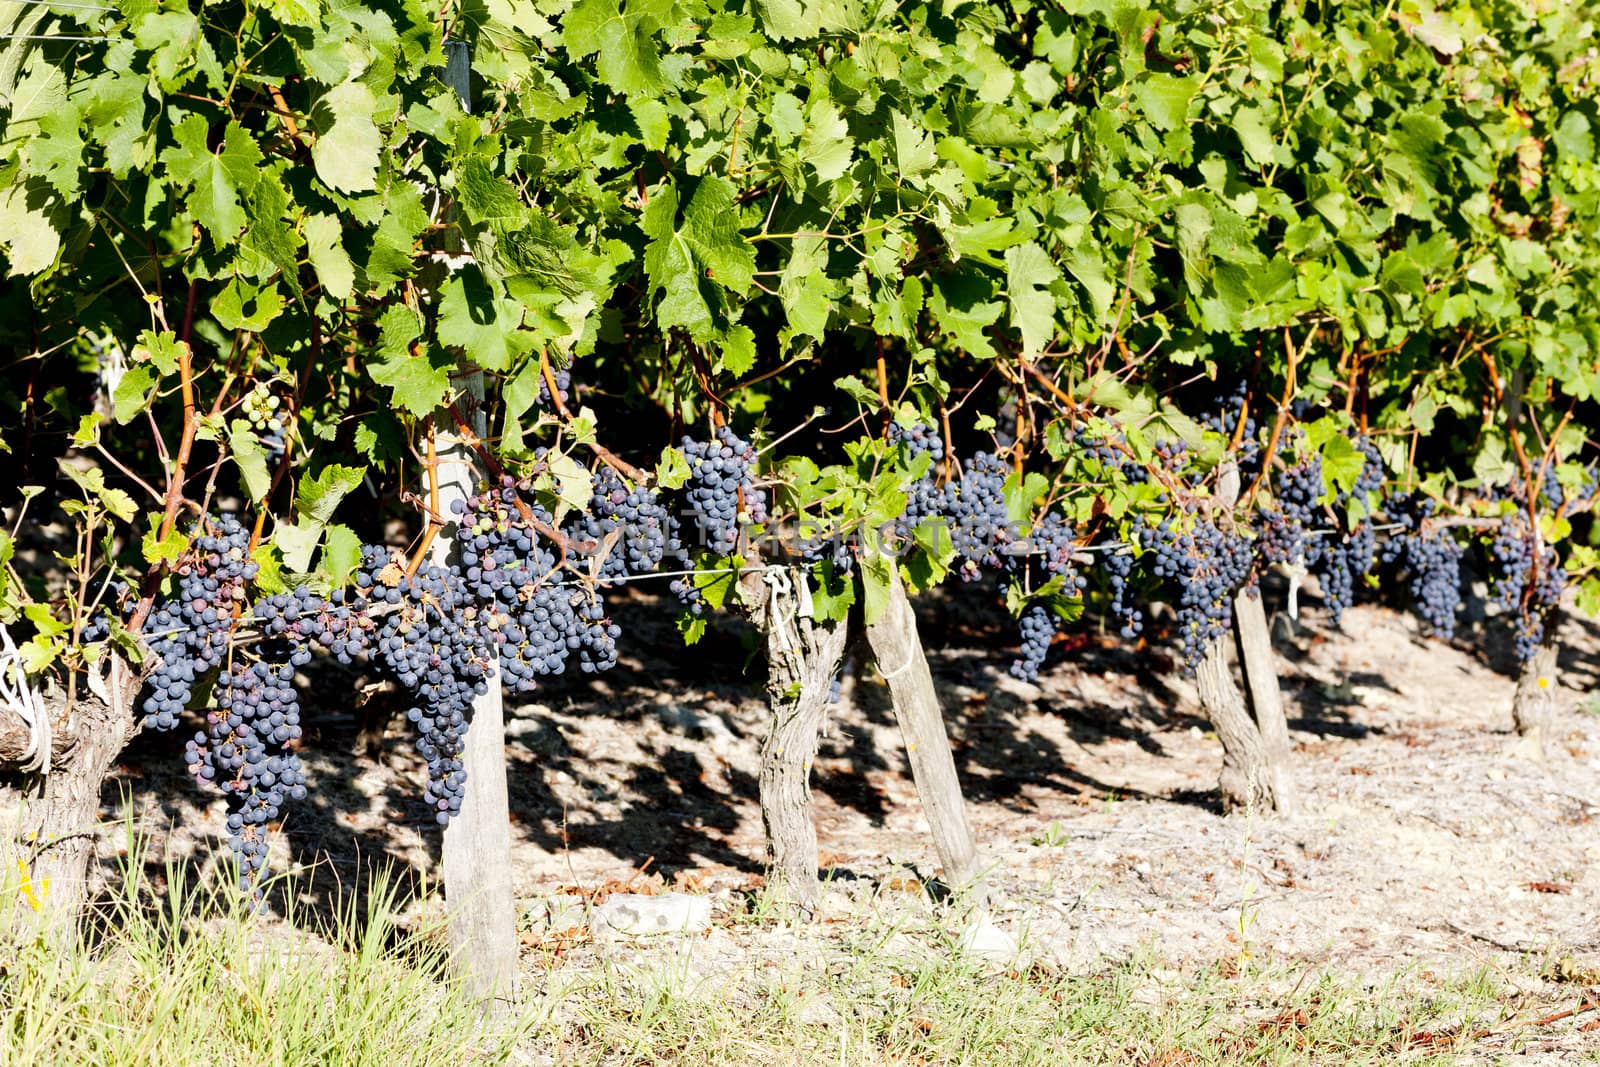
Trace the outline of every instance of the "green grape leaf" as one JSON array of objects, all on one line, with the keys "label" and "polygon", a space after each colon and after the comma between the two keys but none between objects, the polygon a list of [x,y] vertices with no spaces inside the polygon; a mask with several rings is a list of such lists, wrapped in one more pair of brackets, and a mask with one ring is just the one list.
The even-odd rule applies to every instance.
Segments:
[{"label": "green grape leaf", "polygon": [[476,268],[469,267],[445,282],[440,291],[437,334],[440,343],[461,347],[475,364],[489,371],[506,371],[534,349],[536,336],[520,328],[522,309],[519,303],[498,296],[493,287]]},{"label": "green grape leaf", "polygon": [[882,553],[865,556],[861,561],[859,569],[864,619],[866,625],[871,626],[881,619],[887,609],[891,587],[894,579],[892,569],[897,564],[894,559]]},{"label": "green grape leaf", "polygon": [[189,540],[175,527],[169,531],[164,539],[160,535],[162,516],[153,514],[148,517],[149,527],[141,540],[141,550],[144,560],[151,565],[176,562],[188,547]]},{"label": "green grape leaf", "polygon": [[362,551],[361,540],[355,532],[343,524],[332,524],[326,528],[319,571],[337,588],[346,586],[360,564]]},{"label": "green grape leaf", "polygon": [[[329,464],[314,476],[300,479],[295,498],[295,513],[299,521],[320,527],[330,521],[334,512],[347,494],[360,485],[366,474],[366,468]],[[303,564],[292,569],[305,570]]]},{"label": "green grape leaf", "polygon": [[208,146],[209,125],[199,114],[189,114],[173,128],[175,144],[164,151],[161,158],[169,178],[188,189],[187,205],[197,221],[208,231],[219,248],[232,241],[244,227],[247,219],[240,201],[243,194],[254,187],[263,158],[252,136],[235,120],[227,123],[219,151],[214,154]]},{"label": "green grape leaf", "polygon": [[1007,250],[1005,257],[1007,273],[1007,297],[1010,307],[1012,324],[1022,335],[1024,355],[1031,356],[1038,354],[1051,340],[1054,330],[1055,301],[1048,287],[1060,278],[1058,270],[1037,243],[1031,241]]},{"label": "green grape leaf", "polygon": [[113,419],[119,424],[126,424],[148,408],[159,378],[156,368],[149,364],[135,364],[126,370],[113,391]]},{"label": "green grape leaf", "polygon": [[305,219],[304,233],[308,258],[324,291],[337,300],[346,301],[354,294],[354,268],[343,244],[343,229],[339,219],[333,215],[313,214]]},{"label": "green grape leaf", "polygon": [[677,490],[687,484],[692,472],[686,457],[681,450],[670,446],[662,449],[655,471],[656,484],[663,490]]},{"label": "green grape leaf", "polygon": [[576,60],[598,53],[596,70],[601,81],[621,94],[658,94],[666,85],[659,50],[654,39],[657,23],[652,15],[636,13],[640,7],[649,7],[635,0],[629,0],[626,10],[615,0],[579,0],[566,17],[562,29],[563,39],[572,58]]},{"label": "green grape leaf", "polygon": [[264,498],[271,483],[271,478],[266,453],[255,432],[246,419],[234,418],[229,427],[229,449],[239,469],[242,482],[248,497],[253,501],[259,501]]},{"label": "green grape leaf", "polygon": [[60,249],[61,239],[55,220],[57,212],[53,196],[41,181],[16,182],[8,189],[0,190],[0,244],[9,262],[8,277],[37,275],[51,267]]},{"label": "green grape leaf", "polygon": [[336,86],[323,95],[312,112],[312,123],[317,134],[311,153],[318,177],[331,188],[347,194],[375,190],[382,139],[373,117],[377,102],[372,90],[362,83],[352,81]]}]

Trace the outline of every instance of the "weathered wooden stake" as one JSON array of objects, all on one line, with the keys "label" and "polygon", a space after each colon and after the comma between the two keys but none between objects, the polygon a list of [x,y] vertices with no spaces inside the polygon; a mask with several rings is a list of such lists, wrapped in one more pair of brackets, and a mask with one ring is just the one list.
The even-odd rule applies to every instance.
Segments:
[{"label": "weathered wooden stake", "polygon": [[1241,669],[1245,680],[1248,703],[1261,737],[1267,765],[1265,772],[1271,782],[1276,811],[1290,815],[1299,807],[1292,767],[1292,748],[1279,686],[1269,627],[1259,590],[1238,593],[1234,600],[1234,619]]},{"label": "weathered wooden stake", "polygon": [[[471,995],[488,1004],[513,996],[518,960],[515,899],[513,891],[503,701],[498,671],[475,702],[462,754],[467,778],[461,808],[444,830],[442,848],[443,870],[452,964]],[[452,429],[436,428],[441,496],[436,506],[448,517],[453,501],[471,496],[476,480],[473,450]],[[446,40],[446,80],[457,92],[464,108],[470,111],[470,59],[466,43]],[[455,377],[469,424],[482,437],[487,423],[482,411],[483,383],[481,371]],[[435,540],[432,551],[435,562],[448,564],[455,545],[453,525]]]},{"label": "weathered wooden stake", "polygon": [[941,707],[919,635],[915,615],[897,568],[892,559],[887,567],[889,578],[887,605],[881,617],[866,626],[867,638],[879,669],[890,688],[895,714],[904,738],[915,784],[931,829],[935,849],[951,888],[982,894],[976,844],[968,818]]}]

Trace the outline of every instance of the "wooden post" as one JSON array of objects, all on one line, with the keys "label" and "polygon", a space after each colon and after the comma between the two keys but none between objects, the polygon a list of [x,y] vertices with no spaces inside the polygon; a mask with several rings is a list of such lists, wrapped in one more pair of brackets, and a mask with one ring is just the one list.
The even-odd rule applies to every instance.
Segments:
[{"label": "wooden post", "polygon": [[809,912],[814,911],[820,895],[818,849],[809,779],[814,763],[831,684],[843,656],[849,630],[845,624],[821,624],[809,616],[803,585],[807,580],[804,568],[770,568],[749,570],[741,578],[742,600],[766,642],[771,728],[763,744],[758,782],[763,822],[766,833],[769,884],[776,893]]},{"label": "wooden post", "polygon": [[952,890],[971,890],[982,897],[977,851],[939,702],[917,628],[916,618],[896,565],[891,558],[887,569],[890,574],[887,605],[881,617],[866,626],[867,638],[880,671],[890,688],[895,714],[904,739],[913,776],[932,834],[936,851]]},{"label": "wooden post", "polygon": [[[474,700],[471,722],[464,741],[465,791],[460,809],[443,832],[442,858],[452,964],[471,995],[487,1004],[512,997],[518,962],[515,900],[513,891],[503,701],[498,670],[488,681],[488,690]],[[453,501],[472,495],[476,478],[472,449],[450,428],[436,427],[440,483],[439,510],[448,517]],[[470,111],[470,56],[465,42],[445,41],[446,80],[457,92],[464,108]],[[478,435],[485,434],[486,421],[482,409],[484,393],[482,373],[475,370],[455,378],[468,421]],[[455,545],[455,529],[452,524],[435,541],[432,551],[434,562],[448,565]]]},{"label": "wooden post", "polygon": [[1292,770],[1292,749],[1278,681],[1269,628],[1259,590],[1244,590],[1234,597],[1234,621],[1241,668],[1245,680],[1248,702],[1261,737],[1276,809],[1279,813],[1290,814],[1299,806]]}]

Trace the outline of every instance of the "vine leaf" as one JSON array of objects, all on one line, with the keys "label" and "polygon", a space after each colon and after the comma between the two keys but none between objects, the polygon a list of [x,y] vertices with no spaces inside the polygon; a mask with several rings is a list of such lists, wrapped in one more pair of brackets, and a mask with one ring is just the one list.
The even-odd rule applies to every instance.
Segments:
[{"label": "vine leaf", "polygon": [[240,203],[240,193],[251,188],[258,179],[258,170],[263,158],[251,135],[235,121],[228,122],[219,153],[213,154],[208,145],[209,126],[203,117],[191,113],[174,127],[174,145],[163,152],[161,158],[171,179],[190,188],[187,198],[188,208],[198,222],[207,230],[218,248],[229,242],[245,227],[246,215]]},{"label": "vine leaf", "polygon": [[479,367],[492,371],[505,371],[534,349],[534,335],[520,329],[521,305],[498,295],[477,269],[469,268],[449,279],[441,289],[437,335],[442,344],[462,347]]},{"label": "vine leaf", "polygon": [[642,229],[651,240],[646,248],[645,267],[653,293],[664,294],[655,312],[660,327],[683,326],[696,341],[707,341],[715,334],[714,318],[724,307],[717,286],[743,294],[754,278],[755,250],[740,232],[732,185],[719,177],[706,177],[700,182],[683,213],[681,225],[678,220],[679,192],[671,183],[652,197],[642,219]]},{"label": "vine leaf", "polygon": [[271,484],[266,453],[257,436],[247,420],[240,418],[232,420],[229,429],[229,444],[232,455],[239,469],[246,493],[252,501],[260,501],[266,494]]},{"label": "vine leaf", "polygon": [[665,86],[659,51],[652,36],[659,25],[653,5],[629,1],[626,11],[614,0],[581,0],[566,17],[563,26],[563,38],[571,57],[576,60],[598,53],[597,72],[601,81],[623,95],[659,93]]},{"label": "vine leaf", "polygon": [[831,101],[820,96],[813,99],[809,112],[807,126],[801,138],[801,153],[814,169],[819,179],[826,182],[839,178],[849,167],[853,152],[853,142],[849,135],[848,124]]},{"label": "vine leaf", "polygon": [[60,236],[52,219],[53,212],[45,207],[51,201],[40,182],[16,183],[0,194],[0,248],[4,249],[10,264],[8,277],[38,275],[53,264],[60,249]]},{"label": "vine leaf", "polygon": [[1047,287],[1059,279],[1059,271],[1036,242],[1031,241],[1010,249],[1005,254],[1007,273],[1007,294],[1011,312],[1011,323],[1022,335],[1024,354],[1030,357],[1040,352],[1053,335],[1055,300]]},{"label": "vine leaf", "polygon": [[377,104],[372,90],[362,83],[351,81],[334,87],[319,100],[312,116],[318,135],[311,152],[318,176],[331,188],[344,193],[366,192],[375,189],[382,139],[372,116]]},{"label": "vine leaf", "polygon": [[306,218],[305,235],[308,258],[324,291],[338,300],[348,300],[354,293],[354,269],[349,256],[342,243],[342,228],[338,219],[330,215],[315,214]]}]

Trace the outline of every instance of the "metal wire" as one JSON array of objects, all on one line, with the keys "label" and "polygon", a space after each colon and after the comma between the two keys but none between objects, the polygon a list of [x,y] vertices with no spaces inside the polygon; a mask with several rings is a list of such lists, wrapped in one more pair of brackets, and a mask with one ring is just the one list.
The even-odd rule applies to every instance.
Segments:
[{"label": "metal wire", "polygon": [[0,3],[8,3],[23,6],[32,6],[52,8],[60,8],[103,11],[113,12],[118,10],[109,6],[90,4],[50,0],[0,0]]}]

